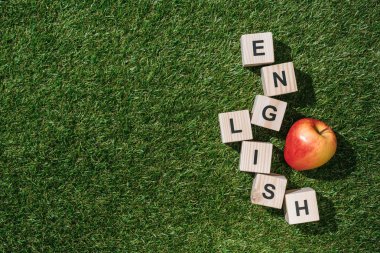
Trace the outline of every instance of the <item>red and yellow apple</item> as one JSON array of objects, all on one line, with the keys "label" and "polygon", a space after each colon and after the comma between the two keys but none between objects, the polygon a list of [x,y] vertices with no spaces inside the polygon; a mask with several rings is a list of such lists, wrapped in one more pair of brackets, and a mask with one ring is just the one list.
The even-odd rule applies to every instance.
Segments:
[{"label": "red and yellow apple", "polygon": [[287,134],[284,151],[284,157],[289,166],[298,171],[314,169],[321,166],[329,161],[335,154],[337,146],[337,142],[335,134],[329,126],[322,121],[310,118],[304,118],[294,123]]}]

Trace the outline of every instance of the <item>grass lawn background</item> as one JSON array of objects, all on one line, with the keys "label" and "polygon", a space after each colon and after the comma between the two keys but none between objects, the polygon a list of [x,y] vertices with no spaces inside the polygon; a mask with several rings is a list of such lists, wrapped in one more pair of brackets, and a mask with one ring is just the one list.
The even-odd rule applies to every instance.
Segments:
[{"label": "grass lawn background", "polygon": [[[99,1],[0,1],[0,123],[0,252],[317,252],[376,252],[380,249],[379,116],[380,5],[374,1],[305,1],[301,3],[284,1]],[[251,175],[238,172],[238,145],[229,146],[221,144],[218,113],[252,108],[253,96],[263,93],[258,68],[245,69],[241,66],[240,39],[241,34],[270,31],[274,34],[276,63],[293,61],[297,69],[298,93],[280,96],[288,105],[281,131],[277,132],[253,126],[254,139],[274,143],[273,171],[285,175],[288,180],[288,188],[311,187],[317,191],[321,221],[315,224],[287,225],[281,211],[250,204]],[[313,172],[301,173],[292,171],[283,160],[282,151],[287,130],[296,119],[307,116],[320,119],[331,125],[338,135],[338,153],[329,164]]]}]

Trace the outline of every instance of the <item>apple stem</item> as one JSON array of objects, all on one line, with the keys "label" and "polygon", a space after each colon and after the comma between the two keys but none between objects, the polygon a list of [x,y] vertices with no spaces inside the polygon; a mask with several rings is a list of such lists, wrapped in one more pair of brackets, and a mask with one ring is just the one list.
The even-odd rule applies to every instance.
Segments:
[{"label": "apple stem", "polygon": [[319,132],[319,134],[321,134],[327,130],[331,129],[328,127],[326,127],[326,128]]}]

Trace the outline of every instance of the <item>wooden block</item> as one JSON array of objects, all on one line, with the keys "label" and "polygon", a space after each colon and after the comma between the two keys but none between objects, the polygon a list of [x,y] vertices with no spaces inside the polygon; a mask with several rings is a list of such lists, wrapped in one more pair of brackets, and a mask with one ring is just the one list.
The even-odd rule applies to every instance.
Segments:
[{"label": "wooden block", "polygon": [[222,141],[224,143],[228,143],[241,141],[245,140],[249,140],[253,139],[251,126],[250,121],[250,115],[248,110],[241,110],[243,111],[238,111],[223,113],[219,113],[219,121],[221,133]]},{"label": "wooden block", "polygon": [[279,100],[260,95],[256,95],[252,111],[252,115],[251,124],[252,124],[267,128],[277,131],[279,131],[282,123],[286,108],[287,103]]},{"label": "wooden block", "polygon": [[271,143],[259,142],[243,141],[241,150],[240,159],[240,171],[261,173],[268,174],[270,173],[271,166],[272,152],[273,146]]},{"label": "wooden block", "polygon": [[283,202],[284,196],[286,189],[287,180],[284,176],[276,174],[271,174],[267,175],[261,174],[257,174],[254,180],[253,179],[253,184],[251,194],[251,202],[255,204],[281,209]]},{"label": "wooden block", "polygon": [[286,191],[284,205],[285,217],[286,221],[290,224],[296,224],[317,221],[319,220],[319,214],[317,202],[316,193],[311,187],[307,187],[300,189],[294,190],[290,190]]},{"label": "wooden block", "polygon": [[287,62],[289,63],[284,63],[276,65],[273,65],[261,68],[261,78],[265,97],[266,96],[274,96],[288,93],[297,92],[297,85],[295,73],[294,66],[292,62]]},{"label": "wooden block", "polygon": [[274,63],[274,51],[272,33],[270,32],[263,33],[248,34],[241,36],[240,43],[241,41],[242,63],[244,67],[256,66]]}]

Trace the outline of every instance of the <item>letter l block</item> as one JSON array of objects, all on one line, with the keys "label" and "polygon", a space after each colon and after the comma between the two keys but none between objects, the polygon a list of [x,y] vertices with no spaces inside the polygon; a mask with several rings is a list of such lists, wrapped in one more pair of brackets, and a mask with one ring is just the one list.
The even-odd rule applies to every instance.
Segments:
[{"label": "letter l block", "polygon": [[220,127],[222,142],[225,143],[237,142],[245,140],[250,140],[253,138],[251,126],[250,121],[250,115],[248,110],[241,110],[243,111],[238,111],[222,113],[218,115]]},{"label": "letter l block", "polygon": [[252,111],[252,115],[251,124],[278,131],[280,130],[283,119],[287,105],[287,103],[279,100],[260,95],[256,95]]},{"label": "letter l block", "polygon": [[272,173],[268,175],[261,174],[257,174],[254,180],[253,179],[253,184],[251,194],[251,203],[261,205],[274,208],[281,209],[283,203],[284,195],[286,190],[287,180],[284,176]]}]

